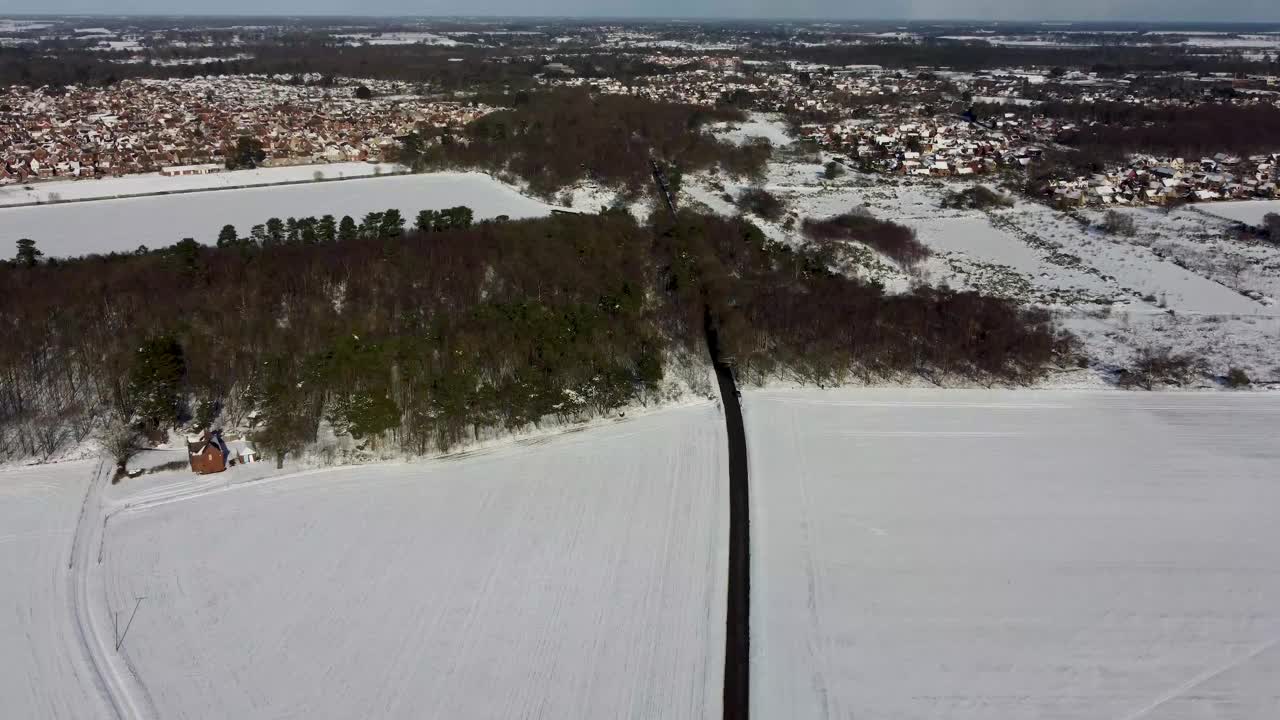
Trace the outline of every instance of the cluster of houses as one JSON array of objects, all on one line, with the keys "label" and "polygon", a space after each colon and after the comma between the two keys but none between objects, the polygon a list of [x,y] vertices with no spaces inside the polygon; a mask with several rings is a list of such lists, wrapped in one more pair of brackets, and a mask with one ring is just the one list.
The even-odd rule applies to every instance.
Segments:
[{"label": "cluster of houses", "polygon": [[1052,190],[1056,203],[1066,206],[1127,204],[1163,204],[1186,201],[1202,202],[1238,199],[1272,199],[1280,197],[1280,153],[1242,158],[1221,153],[1194,161],[1175,158],[1134,157],[1129,167],[1102,174],[1055,182]]},{"label": "cluster of houses", "polygon": [[906,122],[842,121],[838,123],[802,126],[802,136],[829,150],[847,155],[864,169],[893,174],[937,176],[964,176],[988,173],[1004,167],[1026,167],[1042,154],[1042,146],[1027,141],[1025,134],[1015,131],[1022,121],[1012,118],[1000,122],[1002,129],[995,130],[955,117],[943,116]]},{"label": "cluster of houses", "polygon": [[[635,81],[623,81],[616,78],[585,78],[562,72],[547,72],[563,64],[553,63],[544,66],[539,81],[544,85],[556,87],[588,87],[596,92],[611,94],[629,94],[657,101],[708,106],[718,105],[728,96],[736,92],[763,94],[767,90],[760,83],[740,77],[729,71],[738,64],[735,58],[703,58],[699,64],[708,67],[640,78]],[[652,60],[661,65],[671,65],[671,58],[667,56],[638,56],[647,61]],[[693,62],[700,59],[685,57],[684,63]]]},{"label": "cluster of houses", "polygon": [[396,143],[395,138],[424,126],[462,125],[492,110],[486,107],[452,102],[434,102],[409,94],[385,94],[359,100],[354,82],[333,86],[283,82],[276,78],[231,76],[187,79],[129,80],[105,88],[71,87],[65,89],[10,87],[0,92],[0,184],[56,178],[64,179],[104,177],[157,171],[164,167],[225,165],[229,152],[241,136],[256,137],[266,154],[266,165],[282,165],[381,160]]}]

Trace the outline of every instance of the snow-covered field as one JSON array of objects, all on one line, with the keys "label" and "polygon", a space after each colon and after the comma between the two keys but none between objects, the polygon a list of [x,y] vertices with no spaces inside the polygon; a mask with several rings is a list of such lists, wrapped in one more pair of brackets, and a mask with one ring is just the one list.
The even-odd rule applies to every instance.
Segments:
[{"label": "snow-covered field", "polygon": [[1268,394],[891,390],[745,392],[753,494],[752,714],[769,718],[1021,718],[1183,720],[1210,718],[1253,720],[1280,717],[1280,447],[1275,443],[1280,397]]},{"label": "snow-covered field", "polygon": [[467,44],[439,34],[427,32],[380,32],[376,33],[359,33],[338,35],[334,36],[352,45],[411,45],[416,44],[440,46],[455,46]]},{"label": "snow-covered field", "polygon": [[95,474],[96,460],[45,466],[0,470],[0,592],[0,716],[7,718],[109,718],[109,707],[96,688],[93,671],[78,634],[73,605],[74,590],[69,562],[72,555],[78,518],[89,482]]},{"label": "snow-covered field", "polygon": [[752,112],[744,122],[726,122],[713,124],[709,130],[718,137],[739,144],[755,138],[767,139],[774,147],[783,147],[791,144],[794,140],[787,131],[785,124],[780,116]]},{"label": "snow-covered field", "polygon": [[403,172],[403,167],[393,164],[374,164],[358,162],[276,167],[221,172],[204,175],[166,177],[156,173],[97,179],[44,181],[25,185],[12,185],[0,186],[0,206],[75,200],[97,199],[171,192],[184,192],[316,180],[318,175],[323,179],[355,178]]},{"label": "snow-covered field", "polygon": [[251,227],[273,217],[337,216],[350,215],[358,220],[364,213],[398,208],[410,223],[419,210],[465,205],[472,208],[477,220],[505,215],[514,219],[547,215],[551,206],[530,198],[482,173],[446,173],[388,176],[340,182],[254,188],[201,193],[129,198],[57,205],[0,208],[0,242],[11,243],[20,238],[32,238],[48,257],[135,250],[141,244],[152,248],[170,245],[187,237],[211,245],[224,224],[234,224],[242,235],[247,235]]},{"label": "snow-covered field", "polygon": [[1220,217],[1254,226],[1261,226],[1266,215],[1272,213],[1280,214],[1280,200],[1248,200],[1232,202],[1208,203],[1196,206],[1204,212]]},{"label": "snow-covered field", "polygon": [[720,712],[725,611],[726,441],[718,408],[704,404],[666,410],[598,428],[531,440],[460,457],[409,464],[369,466],[322,471],[222,488],[242,467],[208,480],[128,483],[112,489],[111,505],[132,504],[107,523],[104,559],[106,606],[127,611],[144,598],[123,649],[137,675],[146,715],[167,718],[385,717],[494,718],[716,717]]},{"label": "snow-covered field", "polygon": [[[540,436],[434,460],[282,473],[264,462],[208,477],[164,471],[85,493],[100,464],[90,461],[0,471],[0,669],[4,717],[75,718],[125,716],[149,718],[548,717],[716,717],[721,704],[727,524],[725,435],[719,407],[703,403],[653,412],[583,430]],[[758,717],[1270,719],[1280,708],[1280,454],[1280,395],[1270,393],[1154,393],[905,389],[806,390],[777,388],[744,392],[752,494],[752,706]],[[182,452],[159,452],[139,466],[156,465]],[[129,630],[117,655],[115,617]]]}]

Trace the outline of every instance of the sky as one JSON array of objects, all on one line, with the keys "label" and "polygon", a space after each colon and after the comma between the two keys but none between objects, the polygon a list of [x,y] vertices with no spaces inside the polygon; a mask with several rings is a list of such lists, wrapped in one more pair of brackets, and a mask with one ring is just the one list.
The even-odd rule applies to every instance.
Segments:
[{"label": "sky", "polygon": [[1280,22],[1280,0],[1069,0],[834,0],[307,0],[305,0],[0,0],[0,13],[199,14],[415,15],[420,16],[457,15],[740,18],[925,19],[1148,21]]}]

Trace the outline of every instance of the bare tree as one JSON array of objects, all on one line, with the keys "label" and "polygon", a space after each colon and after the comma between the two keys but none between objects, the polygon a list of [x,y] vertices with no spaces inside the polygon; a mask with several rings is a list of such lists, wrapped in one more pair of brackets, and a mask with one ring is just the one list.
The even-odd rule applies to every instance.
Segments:
[{"label": "bare tree", "polygon": [[1240,278],[1244,271],[1248,269],[1250,265],[1247,259],[1239,255],[1235,255],[1227,258],[1223,263],[1223,269],[1232,275],[1235,288],[1240,289]]},{"label": "bare tree", "polygon": [[117,470],[115,474],[116,479],[127,473],[127,462],[144,448],[143,437],[136,427],[126,419],[118,415],[112,415],[99,430],[96,436],[104,451],[109,454],[116,464]]},{"label": "bare tree", "polygon": [[1109,210],[1104,217],[1101,226],[1103,230],[1109,234],[1133,237],[1137,232],[1136,222],[1132,216],[1120,212],[1116,210]]}]

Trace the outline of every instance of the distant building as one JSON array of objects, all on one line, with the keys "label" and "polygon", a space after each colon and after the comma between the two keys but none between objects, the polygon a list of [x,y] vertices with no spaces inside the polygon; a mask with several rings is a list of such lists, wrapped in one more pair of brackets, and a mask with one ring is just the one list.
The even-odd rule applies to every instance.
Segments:
[{"label": "distant building", "polygon": [[213,164],[201,164],[197,165],[169,166],[161,168],[160,174],[167,177],[199,175],[205,175],[220,172],[225,168],[221,165]]},{"label": "distant building", "polygon": [[192,471],[198,474],[209,474],[223,472],[226,468],[230,453],[222,437],[221,432],[216,430],[207,432],[195,439],[188,437],[188,446],[190,465]]},{"label": "distant building", "polygon": [[570,75],[574,75],[577,73],[570,67],[563,63],[553,62],[545,65],[542,69],[544,74]]}]

